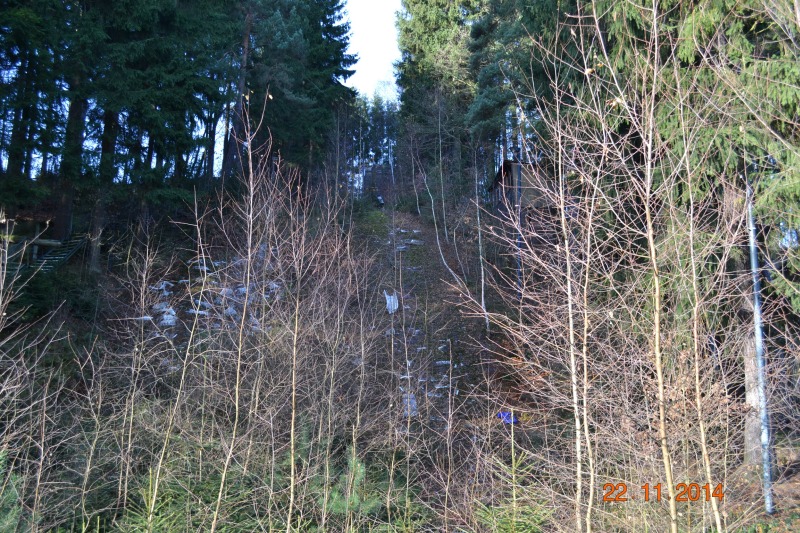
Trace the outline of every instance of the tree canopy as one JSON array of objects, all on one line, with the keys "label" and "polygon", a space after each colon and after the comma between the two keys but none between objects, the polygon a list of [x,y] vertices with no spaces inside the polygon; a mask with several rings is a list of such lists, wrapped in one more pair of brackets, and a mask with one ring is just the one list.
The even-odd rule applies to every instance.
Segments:
[{"label": "tree canopy", "polygon": [[[195,189],[212,190],[222,174],[236,172],[235,154],[242,145],[242,116],[245,109],[254,125],[264,116],[257,143],[272,139],[273,152],[290,162],[309,168],[323,159],[335,107],[353,104],[355,93],[342,84],[351,74],[355,58],[347,53],[349,27],[342,17],[342,0],[317,0],[303,3],[264,0],[175,2],[171,0],[128,0],[123,2],[35,0],[6,2],[0,13],[0,65],[4,80],[0,97],[0,153],[4,162],[0,179],[2,206],[6,211],[35,208],[44,200],[58,206],[65,225],[75,204],[84,215],[97,200],[98,190],[106,196],[127,190],[123,197],[137,198],[142,206],[160,204]],[[218,153],[224,144],[226,155],[221,159]]]}]

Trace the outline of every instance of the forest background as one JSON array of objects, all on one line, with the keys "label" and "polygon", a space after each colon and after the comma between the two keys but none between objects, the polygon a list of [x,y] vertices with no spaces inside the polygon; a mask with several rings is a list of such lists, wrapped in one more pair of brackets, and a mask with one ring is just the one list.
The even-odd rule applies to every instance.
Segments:
[{"label": "forest background", "polygon": [[400,102],[358,96],[344,85],[354,64],[340,0],[132,0],[118,1],[10,0],[0,7],[0,222],[3,232],[0,269],[0,527],[10,531],[699,531],[796,530],[798,515],[800,352],[798,113],[800,109],[800,4],[786,0],[628,1],[405,0],[398,16]]}]

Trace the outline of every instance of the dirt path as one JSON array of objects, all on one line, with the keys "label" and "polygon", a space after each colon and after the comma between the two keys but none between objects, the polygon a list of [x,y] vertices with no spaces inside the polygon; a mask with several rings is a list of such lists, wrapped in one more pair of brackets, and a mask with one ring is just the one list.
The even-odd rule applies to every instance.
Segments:
[{"label": "dirt path", "polygon": [[[459,302],[462,297],[454,286],[455,280],[443,263],[437,246],[435,229],[418,217],[406,213],[387,211],[388,235],[379,245],[389,271],[383,289],[389,295],[397,294],[398,310],[391,316],[391,326],[386,330],[387,341],[390,336],[390,363],[398,379],[402,415],[438,431],[450,429],[456,421],[488,416],[472,393],[482,386],[484,378],[479,359],[478,340],[483,333],[482,322],[463,315]],[[444,255],[447,262],[457,261],[444,245]]]}]

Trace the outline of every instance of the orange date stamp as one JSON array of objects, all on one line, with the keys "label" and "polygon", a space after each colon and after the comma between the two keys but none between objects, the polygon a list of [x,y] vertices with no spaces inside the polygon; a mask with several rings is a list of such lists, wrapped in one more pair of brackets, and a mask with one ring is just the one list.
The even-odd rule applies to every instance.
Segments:
[{"label": "orange date stamp", "polygon": [[[629,491],[627,483],[605,483],[603,487],[603,493],[602,502],[626,502],[630,500],[642,500],[646,502],[653,501],[660,502],[662,498],[662,483],[653,485],[646,483],[640,487],[641,493]],[[724,498],[724,489],[721,483],[714,487],[710,484],[686,483],[680,483],[675,486],[675,498],[676,502],[710,501],[715,498],[721,502]],[[668,492],[664,489],[664,496],[668,499]]]}]

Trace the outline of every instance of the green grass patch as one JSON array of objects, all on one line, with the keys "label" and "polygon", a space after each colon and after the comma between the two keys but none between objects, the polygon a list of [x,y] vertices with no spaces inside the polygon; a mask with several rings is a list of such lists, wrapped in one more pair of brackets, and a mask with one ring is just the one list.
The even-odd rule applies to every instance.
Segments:
[{"label": "green grass patch", "polygon": [[[430,256],[431,250],[427,245],[420,246],[414,245],[407,245],[407,250],[403,254],[403,264],[410,267],[417,266],[425,266],[427,261]],[[435,258],[438,262],[438,250]],[[435,249],[435,243],[433,245]]]},{"label": "green grass patch", "polygon": [[784,516],[772,518],[768,520],[758,522],[739,530],[738,533],[794,533],[800,530],[800,510]]},{"label": "green grass patch", "polygon": [[377,209],[367,209],[356,211],[354,207],[353,220],[353,226],[356,233],[365,237],[370,237],[383,239],[388,238],[389,226],[389,220],[385,211]]}]

